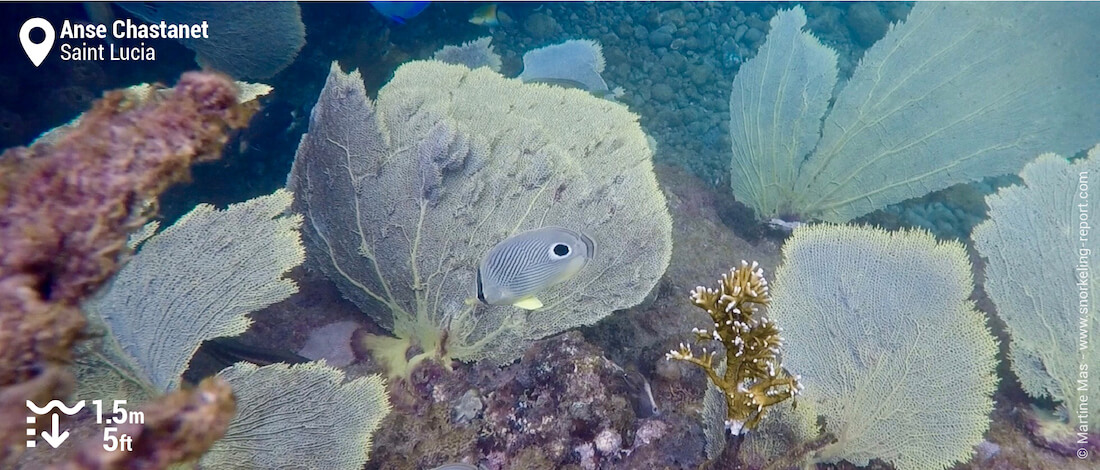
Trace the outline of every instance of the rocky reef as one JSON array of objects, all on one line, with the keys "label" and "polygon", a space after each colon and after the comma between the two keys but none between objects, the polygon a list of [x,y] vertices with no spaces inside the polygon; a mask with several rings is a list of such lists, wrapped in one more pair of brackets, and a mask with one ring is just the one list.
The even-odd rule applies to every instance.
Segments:
[{"label": "rocky reef", "polygon": [[527,468],[531,469],[552,468],[596,469],[601,468],[687,468],[699,464],[702,453],[702,433],[698,424],[687,415],[654,415],[656,406],[647,381],[607,359],[601,350],[575,331],[535,343],[518,363],[500,368],[488,363],[460,367],[451,373],[438,364],[426,363],[419,367],[407,383],[391,387],[396,410],[382,425],[387,431],[376,436],[376,453],[367,469],[427,468],[451,461],[463,461],[492,469]]},{"label": "rocky reef", "polygon": [[[10,149],[0,156],[0,263],[0,412],[4,424],[0,428],[0,463],[16,458],[26,438],[26,399],[38,403],[67,398],[73,387],[73,376],[68,367],[72,348],[81,335],[86,321],[78,306],[119,269],[127,237],[152,215],[156,197],[170,184],[187,178],[191,163],[218,158],[230,127],[242,127],[250,116],[236,104],[236,87],[223,76],[192,72],[182,77],[173,92],[146,104],[127,101],[121,92],[108,93],[87,112],[81,122],[53,142]],[[195,414],[166,412],[167,418],[146,423],[144,430],[133,430],[142,451],[131,454],[134,459],[170,461],[195,457],[219,437],[233,408],[232,397],[223,381],[212,380],[203,393],[167,397],[163,403],[150,405],[146,415],[158,415],[158,410],[189,409]],[[117,468],[125,463],[84,465],[95,459],[82,458],[71,468]],[[190,407],[184,404],[195,398],[208,406]],[[185,435],[200,430],[202,436]],[[158,425],[167,431],[159,435]]]}]

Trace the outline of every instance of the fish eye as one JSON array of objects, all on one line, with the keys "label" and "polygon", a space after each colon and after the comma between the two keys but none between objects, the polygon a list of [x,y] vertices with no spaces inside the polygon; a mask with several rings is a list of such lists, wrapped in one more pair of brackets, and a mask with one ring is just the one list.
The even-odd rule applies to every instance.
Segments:
[{"label": "fish eye", "polygon": [[571,251],[569,245],[561,243],[557,243],[552,246],[550,253],[552,259],[559,259],[569,255],[570,251]]}]

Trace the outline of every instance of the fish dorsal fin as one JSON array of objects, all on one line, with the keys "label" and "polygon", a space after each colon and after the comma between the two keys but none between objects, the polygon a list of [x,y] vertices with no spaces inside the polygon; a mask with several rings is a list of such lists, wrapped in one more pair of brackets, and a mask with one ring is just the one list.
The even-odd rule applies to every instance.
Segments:
[{"label": "fish dorsal fin", "polygon": [[534,310],[543,307],[542,302],[536,297],[527,297],[514,302],[513,306],[528,310]]}]

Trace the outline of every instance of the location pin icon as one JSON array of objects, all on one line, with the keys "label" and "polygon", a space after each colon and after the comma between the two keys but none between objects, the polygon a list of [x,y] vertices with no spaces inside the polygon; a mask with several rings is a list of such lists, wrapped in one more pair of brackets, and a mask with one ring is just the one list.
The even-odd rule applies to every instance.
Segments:
[{"label": "location pin icon", "polygon": [[[51,24],[45,19],[36,17],[27,20],[22,26],[19,34],[21,43],[24,50],[31,62],[37,67],[43,62],[52,48],[55,37],[55,32]],[[40,43],[34,43],[30,38],[30,32],[36,28],[41,28],[45,34],[44,40]]]}]

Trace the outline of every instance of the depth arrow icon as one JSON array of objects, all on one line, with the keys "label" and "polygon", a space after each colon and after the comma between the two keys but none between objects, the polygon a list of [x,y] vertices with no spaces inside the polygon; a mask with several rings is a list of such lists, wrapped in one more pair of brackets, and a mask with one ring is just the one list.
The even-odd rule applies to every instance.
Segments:
[{"label": "depth arrow icon", "polygon": [[56,448],[66,440],[69,435],[69,431],[59,432],[59,415],[55,413],[52,416],[52,434],[48,431],[43,431],[41,434],[44,440],[54,448]]}]

